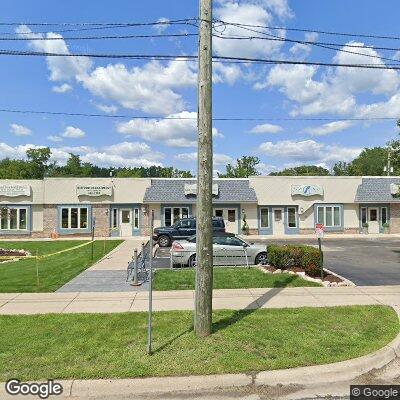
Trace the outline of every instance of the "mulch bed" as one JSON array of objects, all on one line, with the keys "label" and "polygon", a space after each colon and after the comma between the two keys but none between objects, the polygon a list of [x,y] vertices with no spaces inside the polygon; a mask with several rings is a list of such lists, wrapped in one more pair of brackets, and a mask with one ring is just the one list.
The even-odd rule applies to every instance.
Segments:
[{"label": "mulch bed", "polygon": [[24,257],[29,255],[28,253],[22,250],[8,249],[1,249],[0,247],[0,257],[9,257],[13,256]]},{"label": "mulch bed", "polygon": [[[340,278],[332,274],[325,272],[324,271],[324,276],[323,281],[329,282],[332,283],[340,283],[344,281]],[[304,273],[305,273],[305,269],[298,267],[291,267],[285,270],[282,270],[282,272]],[[272,273],[276,271],[277,270],[274,266],[266,265],[268,266],[263,266],[264,269]],[[320,275],[317,276],[312,278],[320,278]]]}]

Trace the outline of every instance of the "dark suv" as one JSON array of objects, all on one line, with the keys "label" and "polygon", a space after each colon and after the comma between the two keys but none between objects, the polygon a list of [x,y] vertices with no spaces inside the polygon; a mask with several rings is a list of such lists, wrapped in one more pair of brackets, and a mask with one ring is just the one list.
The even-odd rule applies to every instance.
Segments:
[{"label": "dark suv", "polygon": [[[173,240],[180,239],[186,239],[196,234],[196,218],[186,218],[180,220],[173,225],[174,226],[166,227],[155,228],[153,232],[153,240],[157,242],[160,247],[166,247],[170,246]],[[220,217],[213,217],[212,222],[214,232],[225,232],[225,225],[224,220]]]}]

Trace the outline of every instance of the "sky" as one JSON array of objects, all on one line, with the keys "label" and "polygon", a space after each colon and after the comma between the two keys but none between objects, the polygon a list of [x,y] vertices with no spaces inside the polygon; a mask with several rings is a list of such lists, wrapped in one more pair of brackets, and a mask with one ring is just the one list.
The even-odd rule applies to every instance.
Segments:
[{"label": "sky", "polygon": [[[147,117],[131,119],[0,112],[0,157],[23,158],[28,148],[51,146],[54,161],[65,164],[69,153],[79,154],[83,160],[101,166],[112,167],[163,165],[196,172],[197,62],[179,59],[168,61],[112,59],[89,57],[56,57],[0,56],[0,109],[25,110]],[[365,147],[382,146],[399,134],[394,120],[347,121],[351,118],[400,117],[400,71],[355,69],[306,65],[262,65],[214,63],[213,80],[213,114],[215,118],[265,119],[261,121],[214,121],[214,170],[223,172],[225,165],[244,155],[260,157],[259,173],[265,174],[288,167],[305,164],[315,164],[330,168],[338,161],[351,161]],[[275,35],[290,41],[214,38],[213,51],[216,56],[225,56],[347,64],[370,63],[379,65],[400,63],[400,40],[324,34],[317,31],[400,37],[398,18],[400,6],[397,0],[334,0],[214,0],[214,18],[228,22],[282,28],[278,30],[254,28],[255,32],[231,25],[215,24],[215,34],[231,37]],[[167,22],[198,17],[198,0],[155,0],[144,2],[124,0],[110,0],[57,2],[44,0],[2,0],[0,38],[23,38],[27,39],[57,37],[63,40],[40,40],[0,41],[0,49],[75,54],[118,53],[185,56],[197,55],[197,36],[132,39],[72,40],[67,38],[83,36],[154,35],[196,33],[196,27],[189,24],[172,24]],[[137,23],[163,21],[160,25],[77,31],[81,26],[38,26],[33,23]],[[297,43],[292,40],[341,44],[335,50]],[[380,50],[371,47],[388,47],[393,50]],[[298,28],[309,30],[305,32],[289,30]],[[156,119],[168,117],[190,119]]]}]

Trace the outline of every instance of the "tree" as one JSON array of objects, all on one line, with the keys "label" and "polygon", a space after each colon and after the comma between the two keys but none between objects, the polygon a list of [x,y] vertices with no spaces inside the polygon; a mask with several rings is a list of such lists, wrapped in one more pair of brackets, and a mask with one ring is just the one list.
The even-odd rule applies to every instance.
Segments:
[{"label": "tree", "polygon": [[223,178],[248,178],[249,176],[260,175],[256,168],[260,161],[259,157],[253,156],[243,156],[236,160],[236,165],[228,164],[226,166],[226,174],[218,173],[218,177]]},{"label": "tree", "polygon": [[327,169],[320,166],[312,165],[305,165],[296,167],[290,168],[288,168],[278,172],[271,172],[270,175],[273,176],[326,176],[330,175],[330,173]]},{"label": "tree", "polygon": [[384,169],[387,164],[388,153],[388,149],[383,147],[375,147],[373,148],[366,148],[361,152],[359,156],[349,163],[342,162],[336,163],[333,169],[335,175],[366,176],[384,176]]},{"label": "tree", "polygon": [[27,150],[26,153],[28,160],[29,165],[30,163],[31,169],[31,179],[41,179],[45,176],[46,172],[50,167],[49,162],[51,155],[51,151],[49,147],[45,147],[43,148],[35,148],[37,149],[32,148]]}]

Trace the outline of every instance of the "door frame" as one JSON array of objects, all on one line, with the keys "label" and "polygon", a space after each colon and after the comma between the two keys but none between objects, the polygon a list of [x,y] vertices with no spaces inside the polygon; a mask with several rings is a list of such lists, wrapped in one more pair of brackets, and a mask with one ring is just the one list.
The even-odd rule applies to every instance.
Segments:
[{"label": "door frame", "polygon": [[372,210],[376,210],[377,214],[377,218],[376,221],[372,221],[377,223],[378,228],[377,232],[369,232],[375,234],[380,233],[380,228],[381,224],[380,219],[380,207],[376,206],[371,206],[373,207],[368,207],[367,215],[368,217],[368,222],[369,226],[368,229],[372,228],[371,227],[371,221],[370,214]]},{"label": "door frame", "polygon": [[[119,211],[119,218],[120,234],[121,238],[123,236],[133,236],[133,209],[131,208],[120,208]],[[122,226],[123,224],[122,219],[122,215],[124,211],[129,211],[130,219],[130,223],[129,223],[131,228],[130,231],[130,235],[123,235],[122,232]],[[124,225],[127,225],[127,223],[124,223]]]},{"label": "door frame", "polygon": [[275,228],[276,228],[275,219],[275,210],[279,210],[282,212],[281,217],[282,215],[281,222],[283,229],[281,234],[285,235],[286,234],[285,221],[285,207],[272,207],[272,213],[271,211],[272,217],[272,223],[273,233],[276,234],[277,232]]}]

